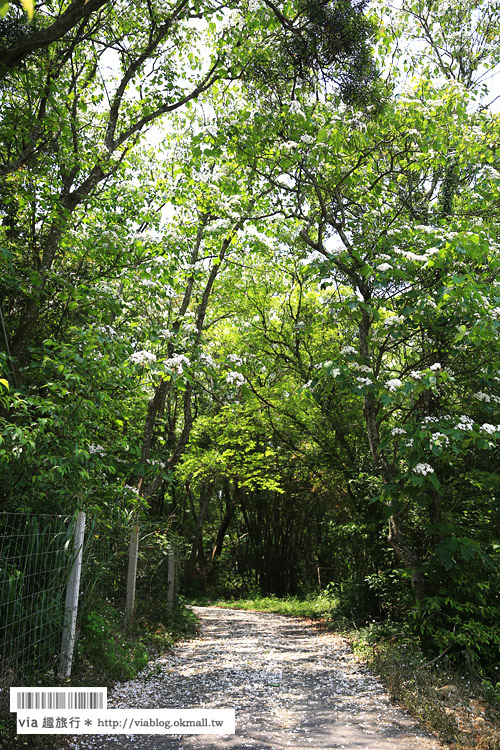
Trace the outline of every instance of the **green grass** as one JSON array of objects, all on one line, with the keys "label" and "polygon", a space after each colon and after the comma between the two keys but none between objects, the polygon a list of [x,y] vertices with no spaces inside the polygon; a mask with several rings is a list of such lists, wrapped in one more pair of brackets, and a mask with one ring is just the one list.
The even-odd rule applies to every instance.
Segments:
[{"label": "green grass", "polygon": [[302,599],[295,597],[280,598],[273,596],[263,596],[257,595],[251,598],[234,600],[211,600],[204,598],[192,600],[193,604],[218,606],[226,608],[266,611],[278,613],[291,616],[304,617],[333,621],[342,620],[336,613],[338,600],[330,596],[323,595],[312,595]]}]

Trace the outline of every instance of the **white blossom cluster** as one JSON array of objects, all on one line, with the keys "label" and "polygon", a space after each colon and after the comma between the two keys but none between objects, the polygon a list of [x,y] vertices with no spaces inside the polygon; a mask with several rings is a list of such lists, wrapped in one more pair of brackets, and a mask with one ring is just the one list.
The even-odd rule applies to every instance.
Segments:
[{"label": "white blossom cluster", "polygon": [[480,401],[487,403],[494,402],[492,403],[500,404],[500,397],[497,396],[493,394],[488,394],[480,392],[476,393],[473,397]]},{"label": "white blossom cluster", "polygon": [[355,348],[351,346],[346,346],[341,349],[340,354],[357,354],[357,352]]},{"label": "white blossom cluster", "polygon": [[357,377],[356,379],[360,384],[362,386],[368,386],[373,384],[372,380],[368,378],[361,377]]},{"label": "white blossom cluster", "polygon": [[428,368],[432,371],[442,370],[442,367],[440,363],[435,363]]},{"label": "white blossom cluster", "polygon": [[146,350],[142,350],[133,353],[128,359],[133,363],[144,365],[153,363],[156,361],[156,357],[153,353]]},{"label": "white blossom cluster", "polygon": [[213,359],[210,354],[206,353],[201,353],[199,359],[201,364],[211,367],[215,367],[216,365],[215,361]]},{"label": "white blossom cluster", "polygon": [[407,434],[405,429],[401,428],[393,428],[391,432],[392,435],[395,436],[400,435]]},{"label": "white blossom cluster", "polygon": [[500,425],[496,425],[496,426],[486,423],[481,425],[480,429],[488,434],[492,435],[498,432],[500,432]]},{"label": "white blossom cluster", "polygon": [[447,446],[451,443],[449,437],[445,434],[440,432],[432,433],[431,439],[431,443],[440,446]]},{"label": "white blossom cluster", "polygon": [[165,363],[166,367],[172,370],[176,374],[180,375],[184,372],[184,367],[189,367],[191,363],[188,357],[182,354],[175,354],[170,358],[166,358]]},{"label": "white blossom cluster", "polygon": [[139,492],[137,488],[126,484],[124,485],[124,489],[136,495],[139,495]]},{"label": "white blossom cluster", "polygon": [[406,251],[399,248],[394,248],[395,252],[406,259],[415,262],[428,262],[429,258],[438,253],[439,253],[439,248],[429,248],[424,255],[420,255],[415,253],[411,251]]},{"label": "white blossom cluster", "polygon": [[382,263],[376,267],[376,271],[377,270],[381,272],[385,272],[389,271],[393,269],[393,266],[388,263]]},{"label": "white blossom cluster", "polygon": [[384,320],[384,325],[388,326],[397,324],[404,323],[404,316],[400,316],[394,315],[396,316],[390,316]]},{"label": "white blossom cluster", "polygon": [[298,143],[294,141],[290,140],[285,142],[281,144],[281,148],[284,152],[288,153],[292,151],[298,147]]},{"label": "white blossom cluster", "polygon": [[159,335],[168,340],[174,338],[176,334],[168,329],[163,329],[159,331]]},{"label": "white blossom cluster", "polygon": [[103,456],[107,454],[106,453],[103,447],[99,444],[95,445],[96,444],[90,444],[89,449],[89,453],[91,454],[95,454]]},{"label": "white blossom cluster", "polygon": [[459,422],[455,425],[455,429],[459,429],[463,431],[469,431],[473,429],[474,421],[468,416],[463,415],[459,417]]},{"label": "white blossom cluster", "polygon": [[396,378],[390,380],[385,383],[385,386],[389,391],[394,392],[402,386],[402,381]]},{"label": "white blossom cluster", "polygon": [[231,371],[227,373],[226,380],[229,384],[235,384],[239,386],[239,385],[243,384],[245,379],[243,375],[240,373],[233,371]]},{"label": "white blossom cluster", "polygon": [[290,104],[289,109],[290,113],[295,114],[296,114],[305,118],[305,115],[302,109],[300,104],[297,100],[293,100]]},{"label": "white blossom cluster", "polygon": [[234,354],[229,354],[227,357],[228,360],[232,362],[238,366],[242,365],[242,360],[238,355]]},{"label": "white blossom cluster", "polygon": [[315,140],[314,137],[313,137],[308,134],[303,134],[300,139],[300,141],[308,145],[312,145],[315,144]]},{"label": "white blossom cluster", "polygon": [[413,472],[425,476],[428,474],[434,473],[434,470],[429,464],[425,463],[417,463],[413,468]]}]

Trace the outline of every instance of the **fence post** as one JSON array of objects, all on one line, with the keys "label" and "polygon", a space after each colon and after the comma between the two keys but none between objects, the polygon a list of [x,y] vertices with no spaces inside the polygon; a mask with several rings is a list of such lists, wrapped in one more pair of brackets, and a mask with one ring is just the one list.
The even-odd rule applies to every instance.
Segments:
[{"label": "fence post", "polygon": [[126,621],[130,621],[133,617],[135,606],[136,578],[138,553],[139,533],[139,526],[134,526],[132,530],[130,538],[129,553],[127,584],[126,607],[125,616]]},{"label": "fence post", "polygon": [[77,517],[74,539],[74,546],[75,558],[72,567],[66,590],[63,632],[61,648],[60,665],[60,677],[69,677],[71,673],[73,655],[75,640],[80,580],[82,563],[83,546],[85,529],[85,522],[86,516],[83,511],[79,511]]},{"label": "fence post", "polygon": [[167,610],[172,611],[174,606],[176,595],[176,547],[170,547],[168,558],[167,590]]}]

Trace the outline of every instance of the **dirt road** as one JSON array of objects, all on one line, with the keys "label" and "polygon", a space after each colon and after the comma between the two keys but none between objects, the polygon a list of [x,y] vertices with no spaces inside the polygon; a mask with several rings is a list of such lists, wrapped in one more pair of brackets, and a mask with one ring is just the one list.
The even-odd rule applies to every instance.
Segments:
[{"label": "dirt road", "polygon": [[179,736],[157,735],[94,735],[77,738],[72,747],[76,750],[223,750],[302,750],[306,748],[360,750],[442,750],[443,746],[419,728],[413,720],[391,704],[378,681],[359,664],[342,638],[334,634],[320,632],[301,621],[275,614],[195,607],[202,624],[200,638],[177,645],[175,649],[153,662],[141,678],[116,686],[108,699],[108,708],[236,708],[236,734],[229,736],[187,735]]}]

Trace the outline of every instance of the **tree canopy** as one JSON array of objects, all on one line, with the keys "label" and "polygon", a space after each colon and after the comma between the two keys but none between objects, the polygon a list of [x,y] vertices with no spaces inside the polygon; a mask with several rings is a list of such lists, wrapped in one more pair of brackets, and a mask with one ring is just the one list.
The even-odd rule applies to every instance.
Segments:
[{"label": "tree canopy", "polygon": [[233,593],[259,586],[268,593],[289,594],[329,585],[361,617],[408,617],[434,654],[449,647],[456,656],[492,666],[500,644],[498,588],[499,578],[498,442],[500,437],[499,120],[487,83],[499,64],[500,5],[488,1],[436,3],[406,0],[398,10],[349,0],[131,3],[76,0],[66,7],[51,1],[37,5],[32,22],[12,3],[1,23],[0,228],[1,277],[0,491],[3,507],[68,513],[78,502],[100,514],[117,505],[164,521],[184,546],[187,581]]}]

